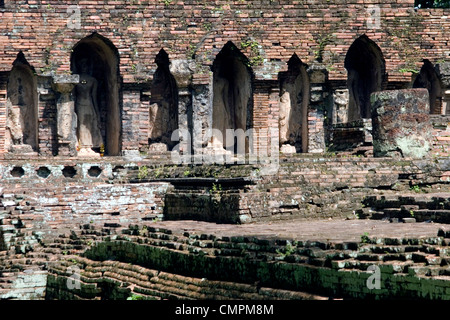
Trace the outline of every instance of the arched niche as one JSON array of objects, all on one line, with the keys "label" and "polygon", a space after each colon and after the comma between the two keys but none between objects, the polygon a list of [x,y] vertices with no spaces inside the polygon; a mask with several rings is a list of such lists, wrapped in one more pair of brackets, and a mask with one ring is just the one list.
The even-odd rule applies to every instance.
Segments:
[{"label": "arched niche", "polygon": [[[119,99],[120,83],[118,50],[109,40],[95,33],[78,42],[73,49],[71,59],[71,69],[73,74],[80,74],[80,83],[74,88],[75,100],[75,109],[78,117],[77,136],[80,148],[91,149],[87,152],[99,152],[103,144],[105,154],[113,156],[121,155],[121,110]],[[89,139],[92,143],[90,147]]]},{"label": "arched niche", "polygon": [[430,114],[442,114],[442,88],[440,80],[436,71],[432,63],[429,60],[425,59],[422,61],[424,62],[419,74],[416,78],[413,84],[413,88],[425,88],[429,91],[430,107]]},{"label": "arched niche", "polygon": [[149,112],[149,139],[150,149],[163,150],[170,150],[178,143],[175,141],[171,141],[172,133],[178,129],[178,90],[176,81],[170,71],[170,61],[168,55],[162,48],[156,57],[155,61],[157,65],[157,69],[154,75],[151,90],[151,96]]},{"label": "arched niche", "polygon": [[27,61],[23,53],[19,52],[9,76],[7,86],[7,96],[6,147],[9,151],[20,152],[38,152],[38,106],[37,79],[34,70]]},{"label": "arched niche", "polygon": [[[213,100],[212,127],[214,130],[212,140],[213,145],[226,148],[229,150],[234,148],[234,152],[244,149],[237,143],[242,143],[236,139],[226,138],[227,128],[236,131],[240,128],[241,132],[245,132],[252,127],[253,103],[253,73],[249,65],[249,61],[245,56],[232,42],[228,42],[217,55],[212,67],[213,75]],[[246,138],[245,147],[245,151],[248,152],[248,138]]]},{"label": "arched niche", "polygon": [[365,34],[354,41],[347,53],[345,60],[345,65],[348,75],[347,84],[349,92],[349,99],[348,122],[358,120],[362,118],[366,119],[371,118],[370,95],[374,92],[382,90],[382,86],[385,79],[385,61],[381,50],[376,43],[370,40]]},{"label": "arched niche", "polygon": [[285,153],[308,152],[308,111],[310,92],[310,84],[308,75],[306,70],[306,66],[295,53],[288,62],[288,71],[280,74],[280,116],[279,121],[280,143],[281,150]]}]

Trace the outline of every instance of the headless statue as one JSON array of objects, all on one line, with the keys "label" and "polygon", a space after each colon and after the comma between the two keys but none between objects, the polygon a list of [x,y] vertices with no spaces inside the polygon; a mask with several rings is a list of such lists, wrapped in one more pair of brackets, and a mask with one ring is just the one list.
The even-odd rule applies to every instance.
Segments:
[{"label": "headless statue", "polygon": [[10,135],[11,137],[11,141],[13,145],[22,145],[23,143],[23,130],[24,126],[23,119],[21,115],[21,111],[20,106],[13,106],[9,101],[8,115],[7,119],[7,123],[6,125],[9,130]]},{"label": "headless statue", "polygon": [[97,102],[97,80],[89,74],[89,70],[87,60],[82,60],[80,63],[80,82],[76,87],[76,100],[75,109],[78,119],[78,126],[77,130],[78,144],[80,154],[94,155],[95,153],[91,148],[99,148],[103,143],[100,128],[99,114]]}]

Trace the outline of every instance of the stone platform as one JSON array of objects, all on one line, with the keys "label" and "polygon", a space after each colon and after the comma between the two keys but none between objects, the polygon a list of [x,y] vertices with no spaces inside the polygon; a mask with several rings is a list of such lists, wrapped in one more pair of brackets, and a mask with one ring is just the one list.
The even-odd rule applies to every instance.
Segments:
[{"label": "stone platform", "polygon": [[372,238],[422,238],[437,237],[439,229],[450,230],[450,225],[446,224],[432,223],[390,223],[389,221],[375,220],[356,220],[330,219],[313,221],[299,220],[280,221],[261,223],[255,223],[239,225],[221,224],[197,221],[165,221],[152,223],[151,227],[171,230],[174,233],[182,233],[186,232],[199,235],[204,234],[213,235],[217,237],[249,237],[279,239],[287,239],[307,241],[334,242],[357,242],[361,241],[361,236],[365,234]]}]

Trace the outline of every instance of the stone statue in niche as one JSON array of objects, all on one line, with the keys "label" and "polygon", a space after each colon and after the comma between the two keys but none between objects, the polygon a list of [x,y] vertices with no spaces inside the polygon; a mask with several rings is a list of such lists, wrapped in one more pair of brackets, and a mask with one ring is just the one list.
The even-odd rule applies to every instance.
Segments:
[{"label": "stone statue in niche", "polygon": [[100,155],[94,151],[93,148],[103,148],[103,141],[100,126],[100,118],[97,97],[97,88],[98,84],[96,79],[92,76],[88,59],[82,59],[79,63],[80,82],[75,88],[76,99],[75,110],[78,119],[77,128],[77,136],[78,142],[77,146],[78,150],[78,155],[96,156]]},{"label": "stone statue in niche", "polygon": [[[214,129],[219,130],[214,132],[213,133],[210,143],[212,146],[220,149],[226,147],[226,128],[233,128],[231,121],[229,112],[231,108],[228,101],[229,93],[229,82],[226,78],[218,77],[214,81],[214,88],[213,105],[215,106],[213,114],[213,123]],[[217,136],[220,131],[221,135]]]},{"label": "stone statue in niche", "polygon": [[334,124],[343,123],[347,123],[348,121],[348,116],[349,94],[349,90],[347,89],[336,89],[333,95],[334,106],[333,123]]},{"label": "stone statue in niche", "polygon": [[443,114],[446,115],[450,115],[450,90],[446,90],[444,93],[443,101],[442,102]]},{"label": "stone statue in niche", "polygon": [[30,71],[23,67],[13,68],[9,79],[7,93],[8,91],[7,107],[6,126],[7,130],[5,143],[8,150],[13,153],[30,154],[34,152],[34,147],[37,147],[36,130],[37,129],[34,115],[35,109],[35,104],[33,86],[33,77]]},{"label": "stone statue in niche", "polygon": [[291,137],[289,131],[289,122],[291,115],[291,99],[289,91],[285,91],[280,98],[280,116],[279,121],[280,143],[281,144],[280,151],[283,153],[296,153],[295,145],[291,145]]},{"label": "stone statue in niche", "polygon": [[149,147],[149,151],[156,152],[165,152],[168,150],[168,146],[169,140],[167,140],[167,127],[169,123],[168,115],[163,112],[169,110],[169,102],[162,100],[160,104],[156,103],[151,103],[149,110],[149,121],[150,125],[149,132],[149,140],[157,139],[161,141],[157,142],[152,142]]},{"label": "stone statue in niche", "polygon": [[280,139],[280,151],[283,153],[293,153],[302,152],[302,131],[304,124],[302,119],[305,112],[304,90],[305,91],[302,75],[294,73],[282,81],[281,91],[279,103],[280,109],[279,127]]},{"label": "stone statue in niche", "polygon": [[7,109],[7,121],[6,125],[10,136],[10,140],[12,145],[23,145],[23,126],[24,128],[23,118],[21,115],[21,106],[14,105],[8,100]]}]

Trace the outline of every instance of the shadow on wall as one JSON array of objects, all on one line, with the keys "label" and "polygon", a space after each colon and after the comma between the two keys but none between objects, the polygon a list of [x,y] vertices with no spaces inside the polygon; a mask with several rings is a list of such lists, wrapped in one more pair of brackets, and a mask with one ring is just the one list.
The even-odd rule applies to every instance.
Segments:
[{"label": "shadow on wall", "polygon": [[[218,130],[211,140],[212,144],[220,148],[234,148],[234,153],[239,153],[243,150],[237,150],[236,146],[241,145],[230,139],[226,139],[225,134],[227,129],[237,130],[241,128],[244,132],[252,127],[253,103],[253,73],[249,65],[249,61],[232,42],[228,42],[218,54],[213,64],[213,113],[212,128]],[[249,150],[248,139],[245,144],[245,153]],[[218,132],[222,132],[222,137],[218,136]]]},{"label": "shadow on wall", "polygon": [[424,62],[419,74],[414,81],[413,88],[425,88],[429,91],[430,109],[430,114],[445,114],[445,110],[443,110],[442,97],[443,94],[441,82],[435,69],[432,63],[429,60],[425,59],[422,61]]},{"label": "shadow on wall", "polygon": [[363,35],[355,40],[348,50],[345,60],[345,67],[348,73],[347,85],[349,90],[349,98],[348,121],[350,122],[361,119],[367,119],[371,118],[371,110],[370,97],[371,93],[382,90],[386,78],[385,63],[381,50],[376,43],[369,39],[366,35]]}]

